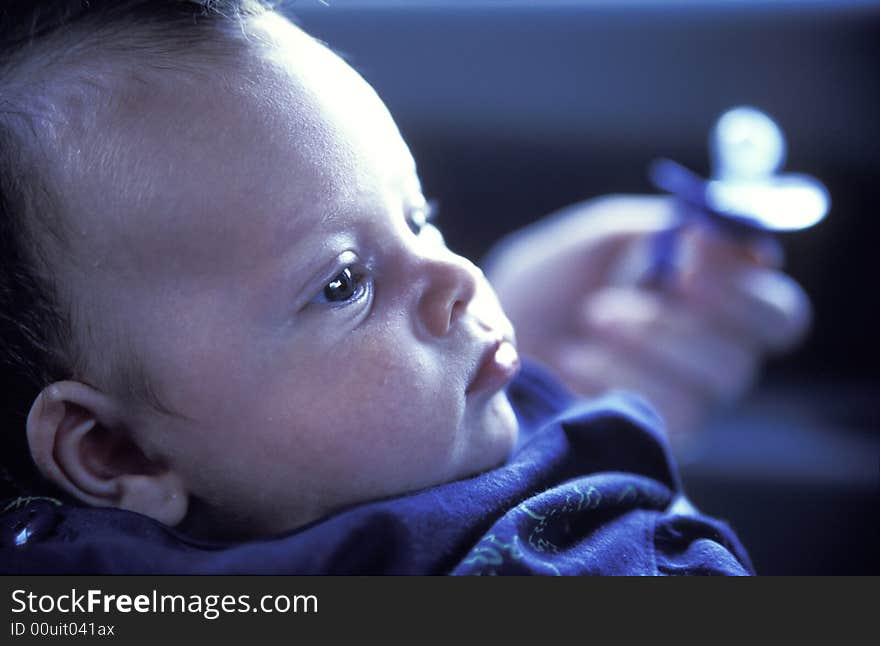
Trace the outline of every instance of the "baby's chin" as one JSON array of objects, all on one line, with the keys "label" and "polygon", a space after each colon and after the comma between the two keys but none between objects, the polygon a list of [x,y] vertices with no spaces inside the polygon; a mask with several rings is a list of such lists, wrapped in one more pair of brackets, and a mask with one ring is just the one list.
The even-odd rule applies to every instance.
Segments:
[{"label": "baby's chin", "polygon": [[467,430],[467,457],[462,464],[469,473],[463,474],[459,477],[467,477],[502,465],[509,457],[516,443],[519,431],[517,419],[506,392],[502,389],[467,412],[470,418]]}]

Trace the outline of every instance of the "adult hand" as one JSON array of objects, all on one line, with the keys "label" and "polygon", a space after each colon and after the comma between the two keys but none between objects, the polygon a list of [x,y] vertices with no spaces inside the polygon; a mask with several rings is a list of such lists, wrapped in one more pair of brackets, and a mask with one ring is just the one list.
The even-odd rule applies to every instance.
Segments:
[{"label": "adult hand", "polygon": [[747,247],[703,226],[690,226],[682,235],[682,265],[671,284],[659,290],[646,284],[644,273],[632,272],[633,260],[641,259],[644,268],[652,238],[678,224],[671,200],[662,196],[613,196],[571,206],[505,238],[490,254],[486,272],[515,327],[521,351],[550,365],[572,390],[590,396],[611,389],[629,389],[646,397],[663,416],[673,442],[683,439],[699,426],[716,406],[738,400],[754,381],[761,357],[790,348],[805,336],[811,312],[808,296],[794,280],[780,271],[782,251],[774,244]]}]

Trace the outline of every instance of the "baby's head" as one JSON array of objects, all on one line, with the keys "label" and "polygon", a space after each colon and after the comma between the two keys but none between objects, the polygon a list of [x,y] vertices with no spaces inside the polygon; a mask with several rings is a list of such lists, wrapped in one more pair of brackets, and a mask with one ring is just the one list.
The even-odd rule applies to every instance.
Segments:
[{"label": "baby's head", "polygon": [[[29,449],[42,475],[85,504],[124,508],[212,534],[259,535],[291,529],[351,504],[403,493],[479,473],[504,461],[514,442],[517,424],[503,388],[517,367],[510,325],[480,270],[446,248],[438,231],[425,222],[426,208],[413,160],[388,111],[367,83],[334,54],[278,14],[254,2],[92,1],[92,11],[3,55],[0,194],[3,223],[2,317],[8,352],[34,384],[26,426]],[[35,4],[80,6],[74,1]]]}]

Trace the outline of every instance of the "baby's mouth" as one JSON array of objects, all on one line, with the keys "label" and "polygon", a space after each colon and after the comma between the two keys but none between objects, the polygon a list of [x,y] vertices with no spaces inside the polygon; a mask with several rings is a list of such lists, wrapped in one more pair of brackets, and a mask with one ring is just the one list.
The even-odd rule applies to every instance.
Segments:
[{"label": "baby's mouth", "polygon": [[507,385],[518,374],[521,364],[519,355],[512,340],[506,337],[500,337],[487,345],[483,350],[480,360],[465,392],[468,395],[472,393],[493,393]]}]

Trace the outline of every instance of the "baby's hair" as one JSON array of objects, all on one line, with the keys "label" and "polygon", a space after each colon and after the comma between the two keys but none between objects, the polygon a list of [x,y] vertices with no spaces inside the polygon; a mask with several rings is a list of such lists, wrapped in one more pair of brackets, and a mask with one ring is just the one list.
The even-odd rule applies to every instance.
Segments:
[{"label": "baby's hair", "polygon": [[[19,493],[47,490],[30,458],[24,430],[27,412],[42,388],[58,380],[84,378],[90,363],[82,347],[91,336],[93,320],[65,298],[58,259],[69,256],[72,223],[66,220],[64,199],[52,184],[52,164],[47,152],[54,128],[66,122],[61,98],[113,103],[98,71],[121,60],[134,74],[204,73],[201,65],[229,53],[231,43],[248,39],[243,29],[246,19],[271,9],[272,3],[256,0],[10,0],[0,10],[0,360],[2,396],[0,418],[0,499],[11,482]],[[110,380],[134,400],[169,414],[136,355],[103,368],[111,373]],[[129,349],[121,337],[116,344]]]}]

